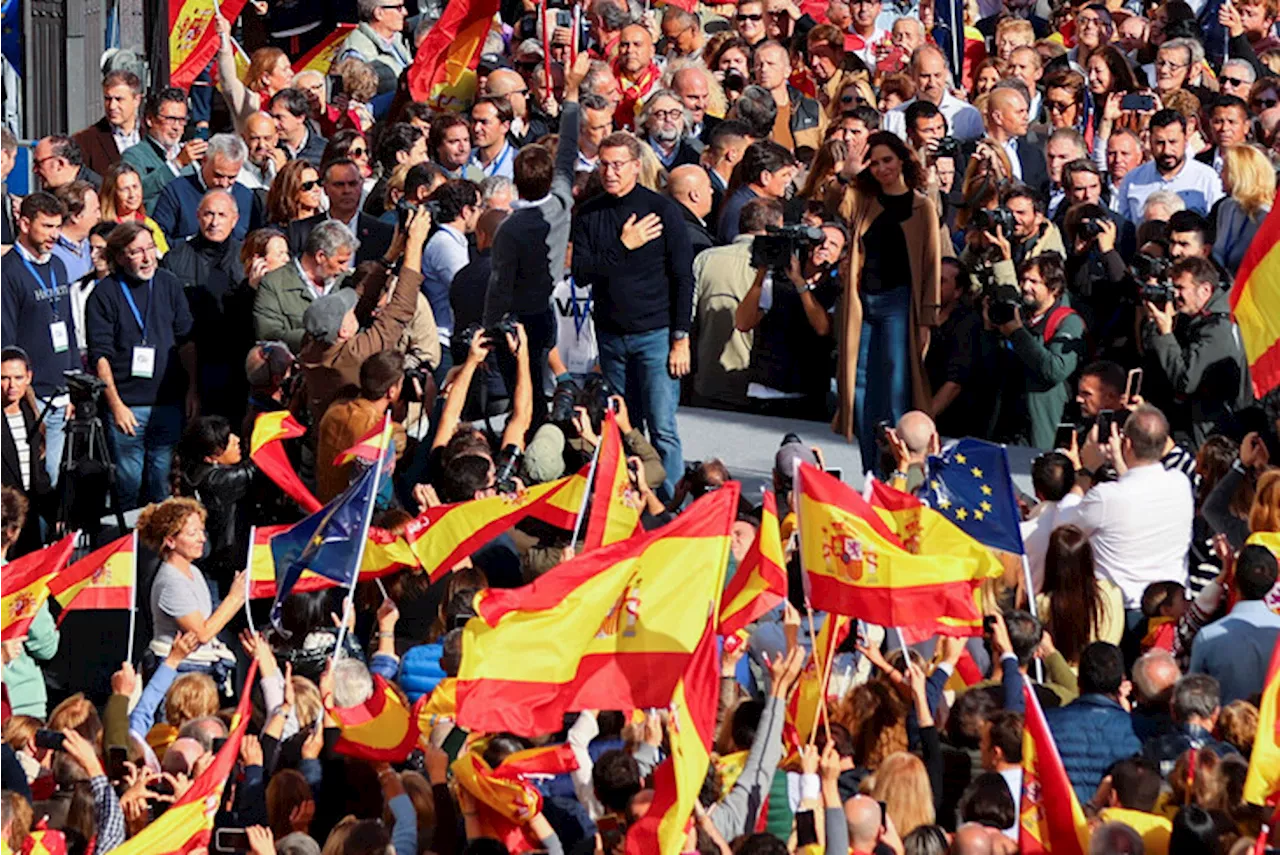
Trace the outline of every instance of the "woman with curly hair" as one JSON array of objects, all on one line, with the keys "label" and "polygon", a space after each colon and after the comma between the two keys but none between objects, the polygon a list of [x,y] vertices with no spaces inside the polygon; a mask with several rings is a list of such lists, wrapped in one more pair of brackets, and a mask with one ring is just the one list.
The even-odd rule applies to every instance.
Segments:
[{"label": "woman with curly hair", "polygon": [[269,224],[284,228],[294,221],[309,218],[320,212],[321,208],[320,174],[310,162],[300,159],[291,161],[281,168],[272,183],[267,195],[266,205]]},{"label": "woman with curly hair", "polygon": [[150,602],[153,630],[150,652],[158,661],[167,656],[177,634],[194,632],[201,645],[179,666],[179,671],[200,671],[214,675],[217,682],[234,668],[234,656],[216,637],[245,603],[244,570],[236,575],[225,598],[215,610],[212,603],[213,586],[194,563],[204,554],[206,510],[198,501],[190,498],[171,498],[144,508],[136,522],[139,541],[160,555],[161,563],[152,585]]}]

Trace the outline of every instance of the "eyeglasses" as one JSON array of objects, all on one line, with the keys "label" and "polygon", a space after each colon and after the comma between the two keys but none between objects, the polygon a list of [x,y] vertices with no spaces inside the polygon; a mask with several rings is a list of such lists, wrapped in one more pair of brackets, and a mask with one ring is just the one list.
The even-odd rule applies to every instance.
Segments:
[{"label": "eyeglasses", "polygon": [[309,180],[301,183],[300,188],[303,192],[309,192],[315,189],[321,183],[317,180]]},{"label": "eyeglasses", "polygon": [[1157,60],[1155,63],[1155,67],[1159,69],[1178,69],[1188,67],[1191,63],[1180,63],[1167,60]]},{"label": "eyeglasses", "polygon": [[1066,112],[1075,106],[1075,102],[1046,101],[1045,104],[1047,110],[1057,113],[1060,112]]},{"label": "eyeglasses", "polygon": [[683,111],[680,109],[671,109],[669,110],[655,110],[650,113],[651,116],[662,121],[675,121],[683,118]]},{"label": "eyeglasses", "polygon": [[397,4],[384,4],[379,6],[378,8],[385,9],[391,9],[402,10],[402,11],[406,9],[406,3],[399,3]]},{"label": "eyeglasses", "polygon": [[348,156],[353,159],[366,157],[368,154],[367,148],[353,148],[348,151]]},{"label": "eyeglasses", "polygon": [[1242,86],[1249,85],[1249,82],[1242,79],[1234,78],[1226,76],[1220,76],[1219,79],[1222,85],[1237,86]]},{"label": "eyeglasses", "polygon": [[1273,108],[1280,104],[1280,100],[1273,98],[1256,98],[1252,101],[1253,105],[1265,110]]},{"label": "eyeglasses", "polygon": [[57,159],[61,156],[56,154],[42,158],[33,158],[32,162],[33,168],[39,169],[42,163]]},{"label": "eyeglasses", "polygon": [[844,104],[848,104],[858,102],[859,100],[857,96],[849,94],[845,94],[840,97],[840,102]]},{"label": "eyeglasses", "polygon": [[152,245],[140,248],[127,248],[125,251],[126,256],[132,259],[141,259],[151,255],[155,255],[157,251],[157,247],[153,244]]},{"label": "eyeglasses", "polygon": [[628,164],[635,162],[635,159],[629,159],[618,161],[612,161],[598,160],[599,169],[602,173],[609,172],[619,172]]},{"label": "eyeglasses", "polygon": [[740,22],[752,21],[757,22],[762,21],[764,17],[763,13],[749,14],[740,13],[736,15],[736,20]]},{"label": "eyeglasses", "polygon": [[1100,27],[1103,23],[1101,19],[1096,17],[1081,17],[1077,19],[1077,26],[1082,29],[1089,27]]},{"label": "eyeglasses", "polygon": [[159,121],[167,123],[186,125],[189,120],[188,116],[175,116],[157,115],[156,117]]}]

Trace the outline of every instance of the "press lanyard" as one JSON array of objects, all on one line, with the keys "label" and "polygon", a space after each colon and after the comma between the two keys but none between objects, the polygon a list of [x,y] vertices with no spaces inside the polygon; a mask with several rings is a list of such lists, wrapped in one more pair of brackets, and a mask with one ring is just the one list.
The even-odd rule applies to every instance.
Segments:
[{"label": "press lanyard", "polygon": [[141,342],[144,346],[147,342],[146,331],[146,320],[149,314],[149,308],[152,301],[152,292],[153,280],[147,280],[148,298],[146,307],[141,314],[139,311],[130,289],[122,280],[118,283],[135,319],[139,326],[141,334]]},{"label": "press lanyard", "polygon": [[35,279],[41,293],[50,295],[49,307],[55,322],[59,321],[59,316],[57,304],[57,287],[56,278],[50,261],[49,266],[50,284],[46,285],[35,266],[31,262],[23,252],[17,253],[25,266]]},{"label": "press lanyard", "polygon": [[511,156],[512,147],[508,141],[504,146],[503,150],[500,156],[494,160],[492,164],[486,168],[481,166],[482,172],[487,176],[497,175],[499,170]]},{"label": "press lanyard", "polygon": [[577,287],[572,277],[569,276],[571,313],[575,327],[576,337],[581,338],[583,328],[590,317],[591,311],[592,295],[589,291],[584,300],[579,301],[576,295]]}]

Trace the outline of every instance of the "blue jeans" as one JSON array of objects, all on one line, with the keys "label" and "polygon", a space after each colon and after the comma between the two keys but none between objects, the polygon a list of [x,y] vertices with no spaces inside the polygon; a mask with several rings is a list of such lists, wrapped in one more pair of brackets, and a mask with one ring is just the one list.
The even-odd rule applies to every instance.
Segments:
[{"label": "blue jeans", "polygon": [[908,286],[887,291],[861,294],[863,317],[858,356],[854,405],[857,433],[864,471],[876,471],[879,455],[875,435],[876,424],[883,420],[894,424],[910,407],[911,393],[909,333],[911,290]]},{"label": "blue jeans", "polygon": [[617,335],[597,330],[600,368],[605,378],[614,390],[625,395],[632,423],[637,426],[645,424],[651,442],[660,456],[666,473],[663,490],[669,498],[674,488],[674,484],[684,473],[681,444],[677,429],[676,416],[680,390],[679,381],[667,371],[671,337],[667,327],[641,333]]},{"label": "blue jeans", "polygon": [[65,442],[65,432],[67,407],[51,407],[46,414],[43,422],[45,429],[45,467],[50,479],[51,485],[57,486],[59,479],[60,468]]},{"label": "blue jeans", "polygon": [[135,406],[130,408],[138,422],[134,436],[128,436],[115,427],[109,431],[113,461],[116,467],[117,490],[123,510],[128,510],[140,506],[144,497],[148,501],[160,501],[172,494],[169,481],[173,450],[181,437],[183,415],[180,407],[171,405]]}]

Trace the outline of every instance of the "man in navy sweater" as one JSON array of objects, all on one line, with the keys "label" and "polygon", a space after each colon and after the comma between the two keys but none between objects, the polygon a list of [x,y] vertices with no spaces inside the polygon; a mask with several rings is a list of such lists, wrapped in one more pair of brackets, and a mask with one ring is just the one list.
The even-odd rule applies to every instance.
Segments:
[{"label": "man in navy sweater", "polygon": [[159,194],[152,217],[164,233],[171,245],[182,239],[196,234],[199,230],[198,210],[205,193],[211,189],[224,189],[231,193],[237,204],[239,215],[232,237],[243,241],[249,230],[262,224],[264,217],[260,202],[253,192],[236,181],[247,155],[247,145],[238,137],[231,134],[218,134],[211,138],[199,171],[172,179]]},{"label": "man in navy sweater", "polygon": [[69,399],[63,390],[65,383],[63,372],[80,368],[66,270],[62,260],[52,255],[66,212],[64,204],[48,192],[33,192],[24,199],[19,212],[17,237],[14,252],[3,266],[2,335],[5,346],[19,346],[28,354],[34,373],[32,386],[41,403],[37,416],[49,405],[43,421],[46,445],[45,467],[52,484],[57,484],[64,440],[64,431]]},{"label": "man in navy sweater", "polygon": [[156,247],[150,230],[139,222],[127,222],[114,228],[103,251],[111,266],[112,275],[102,280],[90,295],[85,311],[90,365],[107,385],[106,396],[115,429],[109,432],[120,500],[124,510],[139,506],[143,500],[158,501],[168,496],[173,448],[180,439],[184,414],[190,419],[199,413],[195,344],[190,339],[193,321],[181,283],[169,271],[159,270]]},{"label": "man in navy sweater", "polygon": [[666,473],[665,487],[669,495],[674,481],[683,475],[682,451],[675,418],[679,395],[679,381],[690,369],[689,334],[693,294],[692,247],[682,214],[675,202],[638,184],[642,144],[630,133],[619,132],[606,137],[599,146],[599,166],[604,192],[582,205],[572,227],[572,269],[577,283],[592,285],[601,370],[613,388],[620,393],[633,388],[640,399],[627,401],[631,413],[643,413],[651,441],[661,456]]}]

